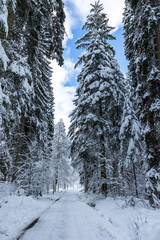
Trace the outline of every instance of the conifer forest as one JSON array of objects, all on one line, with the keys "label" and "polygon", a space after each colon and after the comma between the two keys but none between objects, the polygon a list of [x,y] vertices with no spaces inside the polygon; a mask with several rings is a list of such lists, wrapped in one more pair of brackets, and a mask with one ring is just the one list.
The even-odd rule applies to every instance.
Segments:
[{"label": "conifer forest", "polygon": [[[33,227],[31,235],[18,236],[22,227],[10,236],[0,220],[0,239],[5,240],[21,239],[32,240],[111,240],[160,240],[160,217],[150,228],[156,227],[155,234],[145,226],[151,222],[149,212],[145,220],[142,211],[132,224],[133,235],[124,230],[127,235],[121,235],[124,227],[112,219],[112,215],[119,215],[113,211],[116,198],[119,206],[123,200],[121,211],[129,207],[140,206],[153,212],[159,214],[160,202],[160,0],[124,0],[123,17],[122,23],[123,27],[124,51],[127,63],[127,73],[122,72],[113,46],[115,27],[110,26],[108,14],[104,8],[103,0],[90,1],[90,10],[81,27],[81,31],[76,36],[75,48],[76,54],[81,53],[74,64],[76,75],[76,84],[73,102],[73,108],[69,115],[70,125],[67,130],[64,119],[55,122],[55,90],[52,85],[55,80],[53,62],[56,61],[58,66],[63,67],[66,32],[65,23],[68,13],[66,9],[68,0],[0,0],[0,219],[3,219],[3,208],[9,210],[6,206],[13,200],[21,205],[30,198],[30,208],[37,217],[54,199],[55,203],[50,211],[50,220],[56,211],[54,226],[60,221],[61,231],[55,227],[49,235],[49,227],[47,215],[42,217],[47,230],[45,233],[37,227],[37,234]],[[64,206],[63,212],[72,212],[75,220],[71,221],[71,217],[65,217],[71,226],[67,228],[64,222],[65,216],[60,218],[62,202]],[[73,227],[76,220],[83,233]],[[91,216],[93,223],[88,224],[87,212]],[[1,196],[1,185],[6,187],[4,191],[5,197]],[[96,205],[101,216],[95,217]],[[112,210],[111,217],[104,217],[110,212],[108,205]],[[76,185],[81,190],[75,195]],[[60,92],[60,98],[66,98]],[[99,226],[102,217],[104,222]],[[89,229],[89,225],[93,228],[93,232]],[[9,190],[14,186],[15,191]],[[109,225],[104,226],[107,220]],[[86,221],[83,217],[86,213]],[[75,216],[77,210],[79,215]],[[85,220],[86,226],[82,224]]]}]

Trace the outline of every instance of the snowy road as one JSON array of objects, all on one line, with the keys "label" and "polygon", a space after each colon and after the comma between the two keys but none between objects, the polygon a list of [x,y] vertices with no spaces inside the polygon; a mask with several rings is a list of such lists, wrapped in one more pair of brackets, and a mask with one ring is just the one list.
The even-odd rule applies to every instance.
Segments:
[{"label": "snowy road", "polygon": [[48,211],[43,214],[36,225],[31,229],[26,232],[22,239],[23,240],[110,240],[111,238],[109,234],[105,228],[105,223],[103,219],[99,216],[96,211],[84,203],[79,200],[75,192],[66,192],[60,200],[54,204],[52,206]]}]

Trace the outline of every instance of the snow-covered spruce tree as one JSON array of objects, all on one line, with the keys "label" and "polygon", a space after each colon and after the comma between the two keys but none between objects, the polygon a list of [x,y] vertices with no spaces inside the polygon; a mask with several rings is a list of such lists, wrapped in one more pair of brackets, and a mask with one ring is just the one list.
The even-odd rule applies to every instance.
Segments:
[{"label": "snow-covered spruce tree", "polygon": [[63,63],[63,56],[62,58],[63,51],[62,40],[64,36],[65,29],[63,24],[65,19],[64,6],[64,4],[62,0],[55,0],[54,3],[54,9],[53,20],[52,18],[53,25],[51,29],[53,38],[52,41],[52,46],[51,50],[53,54],[52,58],[57,60],[61,66]]},{"label": "snow-covered spruce tree", "polygon": [[0,122],[1,148],[1,152],[0,169],[3,173],[4,177],[4,180],[9,180],[9,170],[11,166],[12,163],[9,151],[10,149],[8,139],[9,134],[9,130],[11,127],[11,123],[10,119],[11,113],[10,109],[11,103],[9,96],[11,94],[10,89],[11,91],[11,83],[9,83],[9,81],[5,76],[8,69],[8,67],[10,60],[8,54],[7,48],[8,44],[9,32],[12,26],[12,17],[15,9],[15,5],[16,1],[10,1],[2,0],[4,1],[0,1],[0,120],[1,118]]},{"label": "snow-covered spruce tree", "polygon": [[[10,167],[11,161],[11,157],[9,152],[9,148],[7,144],[6,134],[5,133],[4,128],[1,127],[0,130],[0,180],[7,181],[9,180],[9,170],[11,166]],[[1,118],[0,121],[2,120]],[[2,123],[1,124],[2,126]]]},{"label": "snow-covered spruce tree", "polygon": [[144,193],[144,183],[142,180],[144,177],[142,173],[142,165],[143,161],[142,152],[143,147],[142,146],[141,128],[138,118],[137,120],[136,112],[134,108],[135,104],[134,94],[134,90],[131,83],[129,75],[126,80],[126,88],[125,99],[123,109],[122,122],[120,130],[121,150],[121,157],[119,163],[119,170],[122,181],[121,188],[122,186],[123,194],[127,195],[134,195],[138,198],[140,194]]},{"label": "snow-covered spruce tree", "polygon": [[41,1],[37,1],[36,7],[33,1],[31,10],[30,8],[26,29],[30,36],[27,40],[28,61],[31,68],[34,87],[34,91],[35,95],[33,100],[34,104],[33,108],[33,112],[31,111],[32,116],[34,123],[31,130],[34,132],[33,136],[36,135],[36,139],[39,151],[42,153],[37,155],[37,161],[42,164],[43,174],[42,178],[42,172],[39,173],[41,177],[38,178],[42,180],[41,187],[43,187],[47,182],[47,172],[49,169],[49,162],[51,158],[51,146],[53,135],[53,94],[51,86],[51,77],[52,73],[51,69],[49,65],[50,63],[48,59],[51,58],[53,53],[51,52],[52,40],[53,36],[52,35],[51,29],[53,26],[52,20],[53,8],[54,7],[52,1],[43,1],[43,5],[41,5]]},{"label": "snow-covered spruce tree", "polygon": [[53,153],[52,160],[50,165],[51,171],[51,180],[53,188],[53,194],[56,190],[56,187],[59,191],[59,187],[66,188],[68,184],[69,186],[70,184],[71,171],[69,155],[70,155],[70,143],[69,139],[66,135],[65,126],[63,120],[61,119],[55,126],[54,134],[53,147]]},{"label": "snow-covered spruce tree", "polygon": [[80,176],[80,181],[84,186],[86,191],[90,190],[94,192],[106,194],[112,189],[111,180],[117,176],[117,168],[118,162],[116,154],[119,149],[119,143],[118,136],[122,111],[123,89],[122,85],[123,77],[116,60],[114,57],[115,53],[112,47],[107,41],[115,38],[109,32],[114,29],[108,26],[108,18],[103,12],[103,7],[98,0],[95,4],[91,4],[92,7],[90,13],[87,17],[87,20],[83,27],[86,31],[83,37],[77,40],[77,49],[82,48],[87,50],[79,59],[76,65],[83,64],[82,69],[78,77],[79,86],[77,87],[76,94],[76,98],[74,102],[75,108],[71,115],[71,123],[69,131],[69,135],[71,138],[71,154],[73,166],[78,169]]},{"label": "snow-covered spruce tree", "polygon": [[[63,40],[63,36],[59,36],[53,35],[53,31],[55,20],[55,18],[53,22],[53,14],[55,14],[55,5],[57,1],[53,1],[45,0],[42,5],[40,1],[36,1],[36,6],[34,1],[28,2],[29,9],[28,16],[26,24],[26,30],[28,34],[26,38],[26,42],[27,50],[28,61],[32,74],[33,87],[34,91],[33,103],[33,107],[30,112],[31,120],[31,127],[29,124],[29,134],[31,135],[31,139],[36,137],[37,147],[38,149],[36,161],[43,166],[41,166],[42,171],[38,171],[40,176],[36,179],[41,179],[41,192],[46,184],[48,188],[48,180],[47,182],[49,167],[49,162],[51,158],[52,152],[53,124],[53,93],[51,85],[51,79],[52,71],[48,64],[50,64],[49,59],[58,58],[62,59],[61,52],[59,54],[54,54],[54,47],[56,36],[59,45]],[[64,15],[57,17],[56,21],[60,21],[59,28],[61,27],[63,30]],[[59,64],[63,63],[59,61]],[[40,184],[37,182],[38,186]],[[63,12],[63,9],[60,10]],[[57,33],[58,35],[58,28]]]},{"label": "snow-covered spruce tree", "polygon": [[160,67],[159,62],[160,56],[159,51],[160,47],[160,16],[159,12],[160,6],[160,1],[150,0],[146,1],[136,0],[126,0],[126,6],[124,14],[125,48],[126,56],[130,63],[129,65],[129,69],[133,84],[136,94],[137,108],[139,112],[139,118],[142,124],[145,144],[146,152],[146,168],[147,172],[146,181],[146,192],[152,205],[160,204],[159,200],[160,198],[160,192],[159,188],[160,182]]},{"label": "snow-covered spruce tree", "polygon": [[[31,110],[33,103],[33,91],[32,74],[30,70],[30,67],[27,61],[27,57],[25,41],[26,40],[23,28],[25,28],[25,16],[24,8],[27,6],[25,1],[21,2],[17,1],[1,1],[6,4],[5,13],[6,18],[5,25],[7,30],[2,31],[1,39],[2,45],[4,49],[8,60],[7,61],[8,65],[5,69],[1,74],[1,82],[3,94],[3,112],[2,116],[4,128],[7,136],[7,141],[12,159],[10,166],[9,176],[10,180],[14,181],[17,177],[17,172],[19,167],[23,165],[22,157],[24,161],[25,154],[28,153],[26,140],[29,146],[30,142],[28,141],[29,137],[24,134],[25,130],[25,119],[29,119],[29,111]],[[22,147],[22,142],[23,144],[23,150]]]},{"label": "snow-covered spruce tree", "polygon": [[[25,167],[27,172],[31,169],[28,163],[35,164],[37,166],[41,165],[40,178],[37,177],[37,186],[39,186],[38,179],[41,179],[41,192],[46,180],[44,172],[49,170],[49,160],[51,159],[52,151],[53,125],[53,93],[51,85],[51,77],[52,71],[49,66],[50,62],[49,59],[57,59],[61,65],[62,61],[62,51],[55,53],[54,44],[62,44],[63,36],[58,36],[52,31],[57,20],[61,23],[57,27],[57,35],[58,33],[58,27],[63,29],[64,16],[63,9],[61,9],[62,15],[58,15],[53,21],[53,15],[56,15],[55,5],[57,1],[47,0],[43,1],[37,0],[24,0],[20,1],[16,1],[3,1],[6,7],[6,16],[8,13],[6,24],[8,24],[7,29],[1,38],[1,47],[3,51],[0,54],[3,58],[2,65],[5,69],[1,75],[3,97],[3,107],[4,111],[3,118],[7,135],[7,140],[11,147],[12,162],[11,177],[12,181],[18,181],[20,185],[26,189],[24,185],[28,176],[22,174]],[[33,153],[32,146],[36,146],[37,151]]]}]

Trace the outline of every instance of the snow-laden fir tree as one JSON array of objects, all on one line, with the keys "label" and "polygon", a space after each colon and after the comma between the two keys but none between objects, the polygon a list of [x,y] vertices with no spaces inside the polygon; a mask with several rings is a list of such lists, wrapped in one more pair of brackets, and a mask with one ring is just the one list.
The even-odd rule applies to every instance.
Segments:
[{"label": "snow-laden fir tree", "polygon": [[[143,150],[141,132],[141,127],[138,119],[136,115],[136,111],[134,108],[135,104],[134,94],[134,90],[131,83],[129,75],[126,80],[126,82],[125,89],[126,87],[125,99],[123,109],[122,121],[120,129],[121,151],[121,157],[119,163],[119,168],[120,176],[122,180],[122,183],[121,183],[123,191],[125,195],[134,195],[137,197],[143,192],[144,194],[144,185],[142,180],[144,177],[142,173],[142,169],[141,168],[143,163],[142,148]],[[141,185],[143,185],[143,188],[141,188]]]},{"label": "snow-laden fir tree", "polygon": [[[0,9],[4,16],[0,21],[1,32],[0,37],[0,68],[1,73],[0,77],[3,95],[2,112],[2,122],[7,138],[7,142],[12,158],[10,173],[10,179],[17,182],[25,188],[30,185],[27,182],[28,176],[33,174],[28,174],[29,169],[34,169],[30,166],[38,166],[39,177],[35,176],[35,182],[37,178],[37,189],[40,190],[34,192],[40,193],[47,181],[47,174],[43,173],[49,171],[49,163],[52,153],[52,143],[54,127],[53,124],[53,90],[51,84],[51,80],[52,70],[49,65],[51,59],[57,59],[62,65],[62,44],[64,29],[63,25],[65,16],[63,9],[63,2],[58,0],[37,0],[7,1],[3,0]],[[23,183],[27,183],[25,187]],[[57,2],[59,7],[57,8]],[[41,183],[39,181],[41,178]],[[41,185],[41,190],[39,187]]]},{"label": "snow-laden fir tree", "polygon": [[61,66],[63,63],[63,56],[62,58],[63,51],[62,40],[64,36],[65,29],[63,24],[65,19],[64,6],[64,4],[62,0],[55,0],[54,3],[54,12],[52,22],[53,22],[53,26],[51,30],[53,38],[52,41],[52,51],[53,55],[52,58],[57,60]]},{"label": "snow-laden fir tree", "polygon": [[71,150],[72,163],[74,167],[78,169],[80,176],[80,181],[84,186],[86,191],[92,190],[90,191],[106,194],[114,186],[110,184],[115,177],[116,177],[118,160],[117,159],[117,151],[119,151],[119,142],[118,137],[122,108],[123,92],[122,94],[123,87],[122,85],[123,77],[116,60],[114,57],[115,53],[113,48],[107,41],[114,39],[110,32],[113,28],[108,26],[108,19],[105,13],[103,13],[103,7],[98,0],[95,4],[91,4],[91,10],[83,27],[86,31],[83,37],[77,40],[77,49],[86,49],[85,53],[80,57],[76,65],[83,64],[80,74],[78,76],[78,81],[79,85],[76,91],[76,98],[74,101],[75,108],[71,115],[71,125],[69,131],[69,135],[72,141]]},{"label": "snow-laden fir tree", "polygon": [[[8,179],[9,175],[9,171],[11,166],[10,167],[11,161],[11,157],[9,151],[8,144],[7,146],[7,141],[5,133],[4,128],[1,127],[0,130],[0,180],[6,181],[10,180]],[[1,122],[1,118],[0,120]],[[2,123],[1,124],[2,126]]]},{"label": "snow-laden fir tree", "polygon": [[12,87],[10,81],[5,76],[10,62],[9,55],[8,53],[9,49],[7,49],[8,44],[9,32],[11,28],[12,24],[11,23],[11,13],[13,13],[15,9],[15,2],[17,1],[10,1],[2,0],[4,1],[0,1],[0,116],[0,120],[1,150],[0,170],[2,171],[4,176],[4,180],[9,180],[9,170],[12,164],[11,161],[9,150],[10,150],[9,143],[9,131],[11,128],[12,123],[11,120],[11,114],[12,116],[11,107],[11,102],[9,96],[11,94],[11,89]]},{"label": "snow-laden fir tree", "polygon": [[61,188],[65,188],[70,185],[71,170],[69,155],[70,157],[70,143],[69,139],[66,134],[65,127],[63,120],[61,119],[55,126],[54,134],[53,147],[53,154],[51,164],[50,166],[51,170],[51,179],[53,186],[53,194],[58,188],[58,191],[61,186]]},{"label": "snow-laden fir tree", "polygon": [[146,192],[152,205],[159,204],[160,194],[160,64],[160,0],[155,0],[142,1],[140,0],[125,0],[126,6],[124,14],[124,24],[125,48],[126,56],[129,61],[129,69],[135,91],[136,103],[137,101],[136,107],[139,112],[138,116],[142,125],[145,144],[146,152],[145,150],[146,167],[147,173]]}]

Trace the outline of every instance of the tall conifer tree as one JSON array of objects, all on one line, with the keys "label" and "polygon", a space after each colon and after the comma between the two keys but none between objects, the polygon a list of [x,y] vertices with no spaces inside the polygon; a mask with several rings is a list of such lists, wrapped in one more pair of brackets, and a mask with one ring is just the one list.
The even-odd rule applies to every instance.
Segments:
[{"label": "tall conifer tree", "polygon": [[66,188],[67,184],[68,186],[70,182],[69,178],[71,177],[71,175],[70,158],[69,160],[70,152],[70,143],[69,139],[66,134],[65,126],[63,120],[61,119],[55,126],[54,136],[53,145],[53,153],[52,157],[51,166],[52,175],[51,179],[53,183],[53,192],[57,191],[56,190],[56,187],[59,191],[59,187]]},{"label": "tall conifer tree", "polygon": [[[119,170],[122,181],[122,188],[124,188],[125,194],[126,195],[136,195],[137,198],[139,195],[139,193],[142,194],[142,188],[140,187],[142,184],[142,180],[141,182],[140,175],[143,178],[141,167],[143,163],[142,159],[143,147],[141,133],[141,126],[137,117],[136,110],[133,108],[135,107],[134,90],[131,83],[130,77],[128,76],[125,82],[125,88],[126,92],[125,95],[125,99],[123,109],[122,121],[120,131],[121,151],[121,155],[119,163]],[[143,194],[144,192],[144,183],[143,185]]]},{"label": "tall conifer tree", "polygon": [[36,188],[36,182],[34,182],[35,193],[40,194],[47,178],[45,173],[49,168],[49,163],[52,153],[52,142],[54,129],[53,120],[53,106],[54,102],[53,91],[51,83],[52,70],[50,66],[50,59],[56,59],[60,65],[63,63],[62,50],[63,52],[62,44],[64,29],[63,23],[65,18],[63,1],[59,0],[14,0],[10,1],[2,0],[0,6],[0,13],[3,18],[0,17],[0,50],[0,76],[3,100],[1,110],[3,128],[6,134],[7,146],[9,146],[9,151],[11,155],[10,179],[17,182],[26,189],[33,174],[33,166],[37,173],[34,179],[37,180],[37,191]]},{"label": "tall conifer tree", "polygon": [[117,164],[115,156],[119,147],[118,140],[119,124],[122,109],[121,108],[123,96],[122,91],[123,87],[122,86],[123,77],[116,60],[114,57],[114,50],[108,41],[114,39],[110,32],[113,28],[108,26],[108,18],[103,12],[103,7],[98,0],[95,4],[91,4],[91,10],[83,27],[86,31],[83,37],[77,40],[77,49],[82,48],[87,50],[79,59],[76,65],[77,66],[82,63],[82,68],[78,78],[79,85],[76,91],[76,98],[74,102],[75,108],[71,115],[71,124],[69,132],[72,141],[71,152],[73,166],[79,169],[81,183],[85,186],[85,191],[91,190],[107,194],[110,186],[108,186],[110,169],[114,169],[112,176],[113,178]]},{"label": "tall conifer tree", "polygon": [[136,95],[136,99],[137,103],[136,107],[138,110],[138,116],[142,124],[146,151],[147,175],[146,190],[152,205],[157,204],[160,198],[159,184],[160,184],[160,153],[160,77],[159,54],[158,50],[159,48],[159,39],[160,17],[159,13],[160,5],[160,1],[150,0],[146,1],[136,0],[126,0],[126,6],[124,14],[125,46],[126,56],[130,63],[129,65],[129,69]]}]

